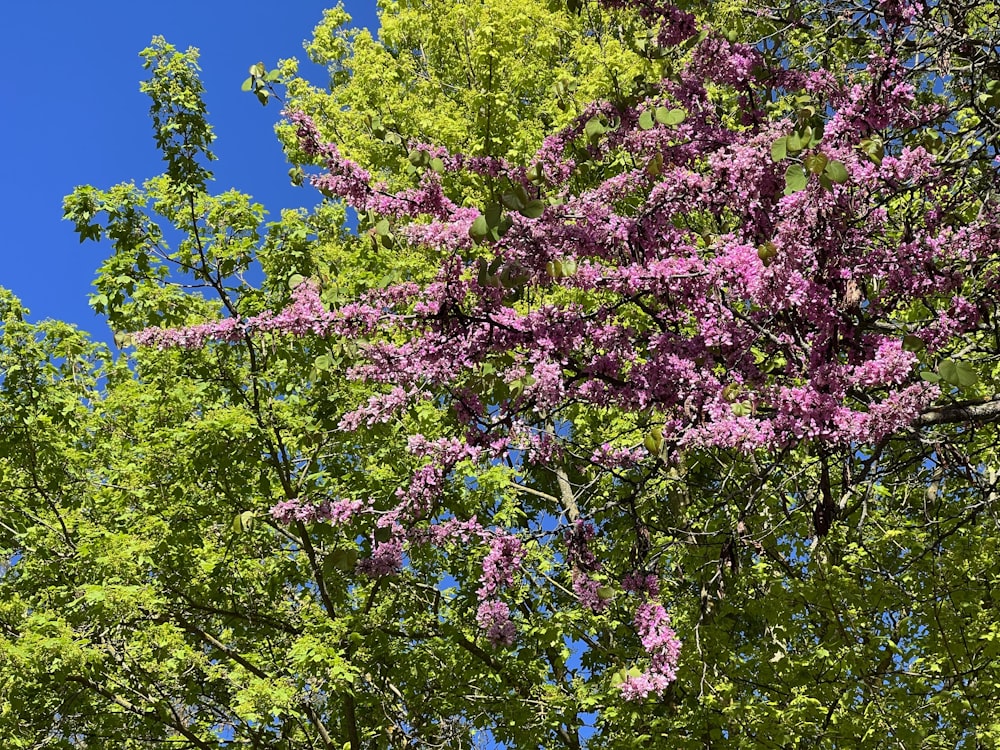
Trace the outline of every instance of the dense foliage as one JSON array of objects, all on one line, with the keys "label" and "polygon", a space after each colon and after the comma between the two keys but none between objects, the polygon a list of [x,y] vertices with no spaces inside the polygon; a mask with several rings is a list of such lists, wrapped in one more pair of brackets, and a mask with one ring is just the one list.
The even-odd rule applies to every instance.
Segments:
[{"label": "dense foliage", "polygon": [[159,38],[142,54],[164,173],[141,184],[77,188],[64,207],[81,238],[110,242],[92,300],[127,352],[117,359],[63,323],[32,324],[12,294],[2,293],[1,404],[0,736],[13,748],[257,748],[542,747],[991,747],[1000,736],[997,483],[1000,353],[997,328],[999,67],[995,8],[907,2],[709,3],[386,2],[379,37],[347,30],[344,10],[329,11],[306,50],[332,71],[328,90],[298,79],[295,61],[252,66],[245,89],[285,107],[278,133],[292,164],[291,178],[320,190],[323,203],[265,224],[263,208],[239,192],[210,193],[211,140],[194,51],[180,52]]}]

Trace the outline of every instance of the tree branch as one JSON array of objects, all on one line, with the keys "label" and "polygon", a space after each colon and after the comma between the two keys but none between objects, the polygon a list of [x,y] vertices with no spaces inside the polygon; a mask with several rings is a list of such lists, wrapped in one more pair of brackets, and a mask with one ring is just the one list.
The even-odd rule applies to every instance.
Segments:
[{"label": "tree branch", "polygon": [[[77,675],[70,675],[66,679],[71,682],[75,682],[90,689],[129,713],[165,725],[178,732],[194,746],[202,750],[214,750],[211,746],[207,744],[185,726],[175,712],[171,711],[175,721],[165,720],[159,711],[153,710],[145,710],[132,703],[125,698],[105,688],[98,683],[86,677]],[[153,704],[152,700],[144,696],[146,700]]]},{"label": "tree branch", "polygon": [[1000,397],[995,396],[986,400],[961,402],[953,404],[929,409],[920,414],[911,424],[916,429],[923,427],[941,424],[951,424],[963,422],[973,422],[984,423],[1000,421]]}]

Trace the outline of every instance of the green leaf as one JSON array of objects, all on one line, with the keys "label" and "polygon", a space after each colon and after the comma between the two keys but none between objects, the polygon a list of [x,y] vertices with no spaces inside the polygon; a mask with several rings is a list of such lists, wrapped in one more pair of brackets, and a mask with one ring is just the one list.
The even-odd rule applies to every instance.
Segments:
[{"label": "green leaf", "polygon": [[745,417],[750,416],[753,412],[752,404],[748,401],[738,401],[740,402],[735,402],[731,405],[731,409],[734,416],[739,417]]},{"label": "green leaf", "polygon": [[777,139],[772,143],[771,150],[771,157],[774,162],[778,162],[786,158],[787,154],[788,136],[784,136]]},{"label": "green leaf", "polygon": [[677,125],[682,123],[686,118],[687,114],[686,110],[679,108],[668,109],[665,107],[658,107],[655,111],[655,119],[660,123],[664,125]]},{"label": "green leaf", "polygon": [[528,202],[520,211],[521,215],[532,219],[540,217],[546,208],[546,204],[544,201],[535,199]]},{"label": "green leaf", "polygon": [[687,111],[681,108],[674,108],[669,111],[667,125],[678,125],[684,122],[687,117]]},{"label": "green leaf", "polygon": [[522,204],[526,204],[529,202],[530,198],[526,189],[520,182],[514,182],[512,186],[512,190]]},{"label": "green leaf", "polygon": [[484,217],[488,227],[493,228],[497,227],[499,225],[501,218],[503,209],[500,203],[490,203],[485,208]]},{"label": "green leaf", "polygon": [[927,151],[933,154],[940,153],[943,149],[944,143],[941,134],[932,129],[927,129],[923,132],[922,139],[922,144]]},{"label": "green leaf", "polygon": [[244,92],[250,92],[253,88],[253,78],[248,77],[242,84],[241,89]]},{"label": "green leaf", "polygon": [[490,286],[491,276],[484,259],[480,258],[477,261],[477,282],[481,288]]},{"label": "green leaf", "polygon": [[290,290],[294,289],[305,281],[305,277],[301,274],[297,273],[292,273],[288,278],[287,285]]},{"label": "green leaf", "polygon": [[803,158],[803,166],[811,173],[815,175],[821,174],[828,165],[830,160],[823,153],[815,153]]},{"label": "green leaf", "polygon": [[773,242],[769,241],[759,246],[757,252],[758,256],[765,266],[769,266],[771,262],[777,255],[777,247]]},{"label": "green leaf", "polygon": [[824,173],[833,183],[846,183],[849,179],[849,175],[845,166],[842,162],[836,160],[832,160],[825,166]]},{"label": "green leaf", "polygon": [[234,533],[239,534],[250,530],[254,524],[255,518],[255,512],[247,510],[235,515],[232,522],[232,529]]},{"label": "green leaf", "polygon": [[638,122],[639,127],[643,130],[650,130],[654,125],[654,118],[652,110],[645,110],[640,116]]},{"label": "green leaf", "polygon": [[584,129],[584,133],[588,139],[592,141],[598,138],[606,132],[606,128],[599,118],[593,117],[586,122]]},{"label": "green leaf", "polygon": [[359,555],[356,548],[345,548],[335,550],[326,556],[323,563],[324,573],[333,570],[349,573],[354,570]]},{"label": "green leaf", "polygon": [[517,194],[513,192],[505,192],[501,197],[501,202],[503,206],[513,211],[520,211],[525,205]]},{"label": "green leaf", "polygon": [[979,376],[975,369],[967,362],[961,361],[957,362],[950,359],[946,359],[939,364],[938,373],[943,380],[952,385],[963,388],[974,386],[979,382]]},{"label": "green leaf", "polygon": [[881,164],[884,154],[884,145],[880,138],[863,139],[860,144],[861,149],[876,165]]},{"label": "green leaf", "polygon": [[808,184],[808,174],[801,164],[792,164],[787,169],[785,175],[785,185],[784,194],[787,195],[803,190]]},{"label": "green leaf", "polygon": [[475,240],[482,240],[489,234],[489,228],[485,215],[479,215],[473,222],[469,231],[470,236]]},{"label": "green leaf", "polygon": [[645,435],[643,439],[644,446],[651,455],[659,455],[663,445],[662,431],[655,429]]}]

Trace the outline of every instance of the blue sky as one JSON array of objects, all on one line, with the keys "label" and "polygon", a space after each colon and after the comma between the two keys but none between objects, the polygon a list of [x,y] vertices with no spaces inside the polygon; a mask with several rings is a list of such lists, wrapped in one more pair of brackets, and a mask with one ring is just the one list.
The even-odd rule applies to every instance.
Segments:
[{"label": "blue sky", "polygon": [[[70,321],[107,341],[110,337],[106,325],[86,304],[95,271],[109,249],[106,244],[79,243],[69,223],[61,220],[63,196],[82,183],[104,188],[129,179],[138,182],[162,172],[162,163],[153,143],[148,99],[137,90],[144,74],[138,54],[158,34],[179,48],[198,47],[209,117],[217,135],[214,190],[235,188],[252,195],[276,216],[283,207],[314,204],[315,195],[288,185],[287,166],[272,132],[280,107],[262,108],[253,96],[239,90],[251,64],[262,60],[269,69],[279,58],[296,57],[303,61],[303,72],[316,83],[325,83],[325,70],[306,64],[302,46],[331,0],[289,0],[282,3],[250,2],[116,0],[33,2],[10,0],[0,8],[0,47],[7,72],[0,87],[0,138],[6,157],[0,176],[0,198],[5,224],[0,243],[0,285],[13,290],[31,310],[31,319],[54,318]],[[375,0],[349,0],[345,3],[356,25],[376,29]]]}]

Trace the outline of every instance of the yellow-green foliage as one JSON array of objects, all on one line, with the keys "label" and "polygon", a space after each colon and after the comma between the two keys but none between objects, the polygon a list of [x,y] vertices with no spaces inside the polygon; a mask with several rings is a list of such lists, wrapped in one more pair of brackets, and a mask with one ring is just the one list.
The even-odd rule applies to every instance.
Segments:
[{"label": "yellow-green foliage", "polygon": [[[381,2],[381,27],[376,38],[368,31],[349,30],[350,16],[340,7],[327,11],[306,48],[311,60],[330,68],[330,89],[320,88],[299,77],[297,61],[285,61],[280,65],[287,87],[287,107],[306,111],[314,116],[326,136],[364,166],[397,171],[406,153],[406,143],[411,140],[443,145],[452,151],[472,155],[488,154],[523,163],[540,145],[544,135],[569,122],[587,101],[629,94],[635,79],[658,80],[665,63],[644,58],[628,46],[635,28],[631,16],[600,14],[596,8],[587,8],[581,16],[569,14],[560,3],[547,4],[532,0],[488,0],[472,3],[455,0],[427,0],[423,2]],[[289,132],[285,132],[286,147],[293,149]]]}]

